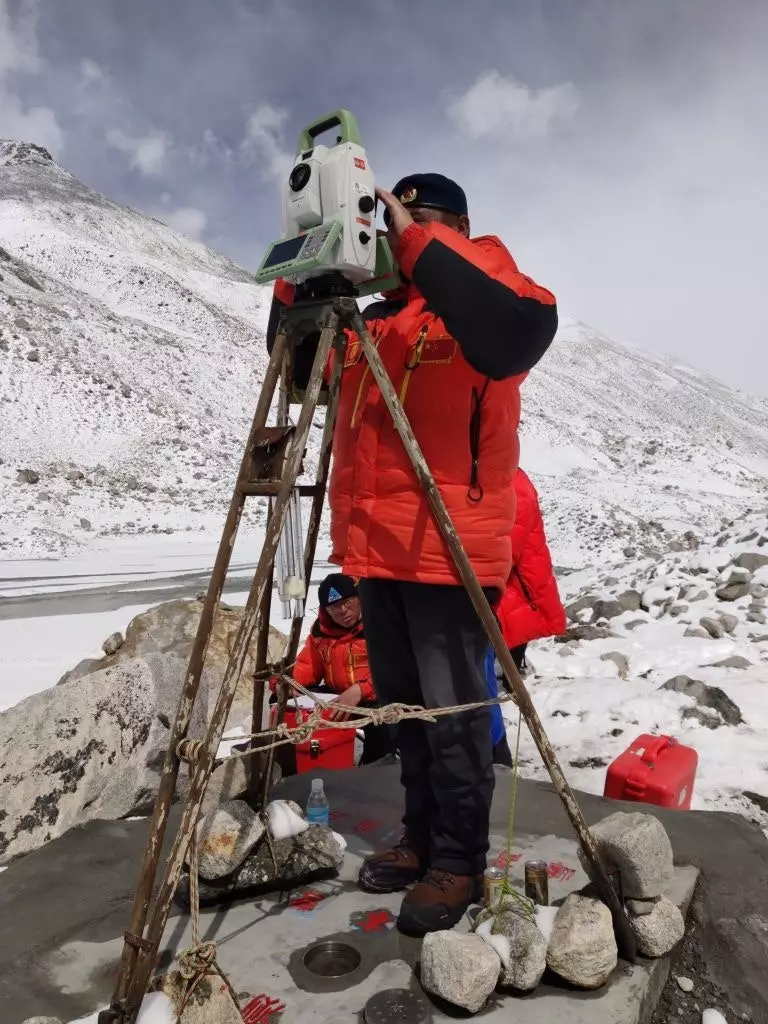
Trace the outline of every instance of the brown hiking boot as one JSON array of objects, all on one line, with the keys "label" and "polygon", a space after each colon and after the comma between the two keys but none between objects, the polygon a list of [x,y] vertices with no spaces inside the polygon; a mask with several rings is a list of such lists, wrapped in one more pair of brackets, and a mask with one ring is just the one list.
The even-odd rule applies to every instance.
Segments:
[{"label": "brown hiking boot", "polygon": [[438,869],[430,869],[425,874],[422,881],[407,893],[403,901],[397,923],[399,929],[409,935],[421,936],[429,932],[451,929],[459,922],[469,906],[482,898],[483,875],[458,875]]},{"label": "brown hiking boot", "polygon": [[359,887],[367,892],[381,894],[401,891],[421,879],[427,869],[426,859],[415,852],[403,841],[392,848],[367,858],[361,868],[358,881]]}]

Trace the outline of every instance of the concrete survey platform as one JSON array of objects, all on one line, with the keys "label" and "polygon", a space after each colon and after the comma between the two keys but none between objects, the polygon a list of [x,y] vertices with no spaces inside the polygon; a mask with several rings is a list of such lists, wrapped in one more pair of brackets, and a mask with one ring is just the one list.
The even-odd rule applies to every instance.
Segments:
[{"label": "concrete survey platform", "polygon": [[[358,1024],[366,999],[387,987],[419,988],[413,967],[418,963],[420,942],[401,936],[393,925],[400,897],[376,897],[359,892],[354,883],[360,860],[367,852],[398,837],[401,799],[397,767],[374,767],[324,775],[337,829],[349,843],[341,876],[278,895],[252,896],[223,907],[203,908],[202,935],[219,943],[219,960],[245,1005],[250,1003],[249,1024]],[[147,822],[91,823],[11,865],[0,877],[0,1002],[4,1024],[17,1024],[33,1014],[52,1014],[66,1021],[106,1005],[128,918]],[[670,897],[683,904],[689,898],[697,873],[683,862],[700,860],[707,908],[711,911],[714,940],[726,939],[731,956],[737,947],[740,971],[764,952],[743,942],[737,926],[764,912],[766,845],[761,834],[733,815],[654,811],[669,830],[679,865]],[[649,1019],[669,967],[666,960],[619,966],[608,985],[594,993],[577,992],[548,978],[530,996],[495,995],[477,1019],[496,1021],[628,1024]],[[553,901],[585,883],[570,828],[557,798],[548,785],[520,781],[512,877],[520,878],[523,860],[534,854],[551,862],[550,896]],[[309,944],[327,937],[346,942],[358,950],[362,961],[353,974],[334,983],[312,977],[301,964]],[[503,849],[511,776],[499,769],[492,827],[492,858]],[[175,949],[191,944],[187,916],[177,908],[166,932],[163,960],[169,962]],[[623,805],[579,795],[590,824]],[[305,801],[310,781],[305,777],[285,780],[278,795]],[[465,1012],[433,1004],[434,1021],[466,1018]],[[755,972],[749,980],[753,987],[766,981]],[[723,979],[735,992],[740,978]],[[720,914],[724,899],[729,913],[725,924]],[[169,829],[176,828],[179,810],[175,810]],[[712,971],[720,967],[713,949]],[[763,875],[755,877],[758,861]]]}]

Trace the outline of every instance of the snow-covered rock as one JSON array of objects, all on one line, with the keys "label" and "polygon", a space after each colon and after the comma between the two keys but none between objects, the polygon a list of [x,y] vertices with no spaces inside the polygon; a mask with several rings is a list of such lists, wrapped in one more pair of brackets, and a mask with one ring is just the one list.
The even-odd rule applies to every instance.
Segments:
[{"label": "snow-covered rock", "polygon": [[546,968],[547,939],[535,920],[525,915],[516,901],[506,898],[497,912],[485,911],[478,915],[475,932],[493,947],[501,959],[502,969],[499,983],[519,991],[532,991],[539,983]]}]

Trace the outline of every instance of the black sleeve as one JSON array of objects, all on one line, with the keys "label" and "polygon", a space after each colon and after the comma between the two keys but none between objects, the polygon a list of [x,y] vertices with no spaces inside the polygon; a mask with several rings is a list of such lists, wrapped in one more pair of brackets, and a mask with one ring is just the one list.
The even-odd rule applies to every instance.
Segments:
[{"label": "black sleeve", "polygon": [[[304,391],[308,385],[319,341],[320,333],[319,329],[305,334],[299,339],[295,337],[296,345],[294,356],[293,377],[293,383],[297,390]],[[267,351],[271,355],[277,335],[281,312],[285,308],[285,304],[279,299],[273,296],[266,334]]]},{"label": "black sleeve", "polygon": [[521,297],[508,285],[490,276],[439,240],[433,239],[424,248],[413,266],[413,281],[432,309],[444,322],[447,329],[458,343],[467,362],[478,372],[494,380],[500,380],[529,371],[542,357],[553,340],[558,324],[557,305],[544,303],[535,298]]}]

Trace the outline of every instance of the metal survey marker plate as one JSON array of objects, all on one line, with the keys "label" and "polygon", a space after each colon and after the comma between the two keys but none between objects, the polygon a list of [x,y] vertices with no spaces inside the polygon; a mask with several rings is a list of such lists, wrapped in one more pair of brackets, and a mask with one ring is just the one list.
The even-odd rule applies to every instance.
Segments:
[{"label": "metal survey marker plate", "polygon": [[364,1010],[364,1018],[365,1024],[429,1024],[431,1017],[430,1005],[424,997],[418,993],[407,989],[389,989],[374,995],[366,1004]]}]

